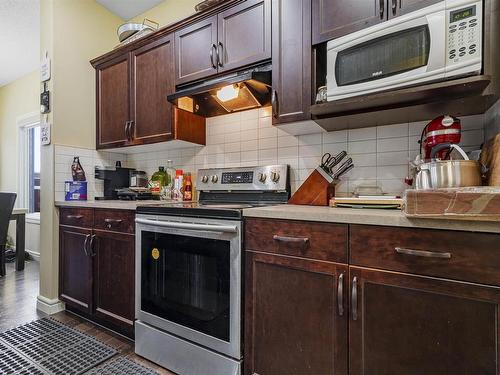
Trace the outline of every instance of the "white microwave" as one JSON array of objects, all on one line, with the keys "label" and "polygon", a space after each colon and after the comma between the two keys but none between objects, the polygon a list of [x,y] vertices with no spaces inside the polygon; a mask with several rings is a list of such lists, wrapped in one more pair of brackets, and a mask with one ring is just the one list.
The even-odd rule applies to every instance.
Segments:
[{"label": "white microwave", "polygon": [[480,74],[482,69],[483,5],[482,1],[458,0],[446,0],[331,41],[327,42],[327,97],[329,101],[433,81],[437,81],[467,75]]}]

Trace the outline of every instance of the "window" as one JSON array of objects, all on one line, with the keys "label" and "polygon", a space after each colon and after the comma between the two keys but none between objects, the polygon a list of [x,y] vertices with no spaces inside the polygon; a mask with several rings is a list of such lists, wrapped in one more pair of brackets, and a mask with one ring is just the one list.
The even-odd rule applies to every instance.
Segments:
[{"label": "window", "polygon": [[29,114],[18,119],[19,133],[19,166],[19,181],[18,198],[17,203],[19,207],[27,208],[30,213],[36,212],[40,212],[40,187],[41,155],[40,150],[40,114]]}]

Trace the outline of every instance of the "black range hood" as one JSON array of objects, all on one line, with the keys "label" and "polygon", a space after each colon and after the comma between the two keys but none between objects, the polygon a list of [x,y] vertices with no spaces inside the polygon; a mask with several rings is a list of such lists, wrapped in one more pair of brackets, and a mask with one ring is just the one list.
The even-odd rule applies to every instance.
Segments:
[{"label": "black range hood", "polygon": [[[176,93],[167,96],[167,100],[180,108],[204,117],[212,117],[241,111],[266,106],[271,104],[271,74],[271,64],[268,64],[225,75],[193,84],[178,86]],[[235,96],[221,99],[221,89],[227,90]]]}]

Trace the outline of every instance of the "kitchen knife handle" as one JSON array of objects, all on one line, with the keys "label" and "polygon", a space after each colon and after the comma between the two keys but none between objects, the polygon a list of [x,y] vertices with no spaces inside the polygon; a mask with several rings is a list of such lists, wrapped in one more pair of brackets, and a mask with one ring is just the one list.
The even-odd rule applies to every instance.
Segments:
[{"label": "kitchen knife handle", "polygon": [[357,285],[358,281],[356,276],[354,276],[352,282],[351,303],[352,320],[355,321],[358,319],[358,300]]},{"label": "kitchen knife handle", "polygon": [[213,43],[211,46],[209,54],[210,58],[210,60],[211,64],[214,69],[217,69],[217,65],[214,62],[214,48],[217,52],[217,46]]},{"label": "kitchen knife handle", "polygon": [[344,279],[344,275],[345,274],[341,273],[338,278],[337,293],[337,299],[338,315],[340,316],[344,316],[343,288]]},{"label": "kitchen knife handle", "polygon": [[431,258],[450,259],[451,259],[452,255],[450,252],[435,252],[419,250],[409,249],[407,248],[395,247],[395,251],[399,254],[415,256]]},{"label": "kitchen knife handle", "polygon": [[[224,47],[222,43],[222,42],[219,41],[217,48],[217,59],[219,68],[224,66],[223,62],[224,58]],[[219,48],[220,46],[220,50],[219,52]]]},{"label": "kitchen knife handle", "polygon": [[277,119],[279,116],[279,104],[278,95],[276,90],[273,90],[272,95],[272,100],[271,98],[272,105],[272,109],[273,117]]}]

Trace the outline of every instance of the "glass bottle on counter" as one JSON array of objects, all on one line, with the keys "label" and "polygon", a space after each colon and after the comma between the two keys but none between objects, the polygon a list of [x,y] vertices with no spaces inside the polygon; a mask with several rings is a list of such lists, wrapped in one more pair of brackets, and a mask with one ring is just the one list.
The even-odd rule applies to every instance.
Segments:
[{"label": "glass bottle on counter", "polygon": [[187,172],[184,176],[184,183],[183,200],[186,201],[192,201],[193,197],[193,189],[191,177],[191,173]]},{"label": "glass bottle on counter", "polygon": [[174,195],[173,199],[180,201],[184,200],[183,199],[183,170],[176,170],[176,174],[174,186]]},{"label": "glass bottle on counter", "polygon": [[150,182],[150,190],[153,195],[161,196],[163,190],[166,185],[167,179],[165,170],[163,166],[160,166],[158,171],[155,172],[152,176]]},{"label": "glass bottle on counter", "polygon": [[174,198],[174,186],[175,182],[176,170],[173,166],[173,164],[172,160],[167,160],[167,166],[165,171],[166,173],[166,185],[163,192],[162,197],[165,199],[169,199],[169,200]]}]

